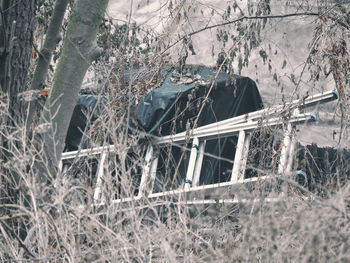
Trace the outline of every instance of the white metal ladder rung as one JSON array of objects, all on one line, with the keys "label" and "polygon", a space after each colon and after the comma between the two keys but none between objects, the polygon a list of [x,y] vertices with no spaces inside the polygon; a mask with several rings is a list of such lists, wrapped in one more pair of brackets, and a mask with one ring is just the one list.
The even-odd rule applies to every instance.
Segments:
[{"label": "white metal ladder rung", "polygon": [[147,194],[152,194],[156,177],[157,168],[158,164],[159,157],[158,154],[156,154],[153,159],[151,164],[149,178],[149,182],[148,186],[149,188]]},{"label": "white metal ladder rung", "polygon": [[152,145],[150,145],[147,150],[145,158],[145,163],[142,170],[141,182],[140,183],[138,195],[139,197],[143,196],[147,196],[152,193],[156,176],[156,172],[158,163],[158,155],[157,153],[154,158],[154,154],[154,150]]},{"label": "white metal ladder rung", "polygon": [[283,139],[282,146],[279,163],[278,169],[278,173],[281,174],[287,172],[287,169],[286,171],[289,162],[290,154],[294,154],[292,153],[291,152],[291,142],[292,138],[293,130],[294,129],[291,123],[288,123],[287,128],[284,133],[284,137]]},{"label": "white metal ladder rung", "polygon": [[288,173],[292,171],[293,162],[295,149],[296,148],[296,144],[294,132],[291,136],[290,149],[289,148],[288,159],[287,164],[285,172]]},{"label": "white metal ladder rung", "polygon": [[195,137],[192,142],[192,146],[191,150],[190,157],[186,174],[185,184],[184,187],[185,189],[189,189],[192,185],[193,178],[196,165],[197,158],[197,154],[199,149],[199,141],[197,137]]},{"label": "white metal ladder rung", "polygon": [[231,176],[231,182],[236,182],[240,180],[244,179],[244,175],[248,156],[250,139],[251,139],[251,134],[243,130],[241,130],[238,137],[237,145],[235,153],[235,157],[232,171]]},{"label": "white metal ladder rung", "polygon": [[100,200],[101,196],[101,192],[102,184],[104,169],[104,163],[106,159],[108,153],[105,151],[103,151],[101,156],[97,171],[97,175],[96,186],[93,197],[95,202]]},{"label": "white metal ladder rung", "polygon": [[59,162],[58,167],[58,171],[62,172],[63,170],[63,161],[62,158]]},{"label": "white metal ladder rung", "polygon": [[[293,161],[294,157],[294,153],[296,145],[295,138],[295,133],[296,129],[293,125],[289,123],[287,127],[287,132],[286,136],[288,136],[288,152],[286,152],[287,156],[286,160],[284,164],[284,167],[281,167],[281,171],[284,168],[284,173],[289,173],[292,169]],[[295,109],[293,113],[296,114],[300,113],[299,112],[299,109]]]},{"label": "white metal ladder rung", "polygon": [[141,196],[143,192],[146,187],[146,185],[149,173],[151,167],[151,163],[153,152],[153,147],[151,144],[147,149],[145,157],[145,163],[142,168],[142,173],[141,178],[138,195]]},{"label": "white metal ladder rung", "polygon": [[199,186],[200,179],[201,169],[203,163],[204,153],[206,142],[205,140],[199,143],[199,147],[197,160],[195,166],[193,176],[192,186],[194,187]]}]

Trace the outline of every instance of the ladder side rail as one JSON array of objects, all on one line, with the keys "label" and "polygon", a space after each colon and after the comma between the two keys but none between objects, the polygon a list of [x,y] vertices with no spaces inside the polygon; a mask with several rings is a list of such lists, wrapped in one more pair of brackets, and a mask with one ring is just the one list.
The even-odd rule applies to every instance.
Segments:
[{"label": "ladder side rail", "polygon": [[185,189],[189,189],[192,185],[194,172],[196,164],[198,149],[199,151],[199,141],[197,137],[195,137],[192,142],[192,146],[191,150],[190,157],[187,169],[184,187]]},{"label": "ladder side rail", "polygon": [[[257,182],[272,180],[278,178],[274,175],[265,175],[267,176],[256,177],[245,179],[234,183],[230,182],[226,182],[207,185],[198,186],[187,189],[179,188],[172,190],[154,193],[149,194],[147,197],[150,198],[156,198],[154,199],[165,197],[175,196],[179,196],[185,194],[190,195],[194,195],[198,194],[207,197],[211,196],[211,193],[218,196],[222,195],[226,191],[231,191],[236,190],[247,184],[254,184]],[[111,202],[115,203],[119,203],[138,200],[142,199],[142,194],[141,196],[133,197],[122,198],[116,199]],[[216,193],[212,192],[217,189]]]},{"label": "ladder side rail", "polygon": [[199,186],[201,170],[203,162],[205,146],[206,145],[206,141],[204,140],[205,141],[201,141],[199,145],[198,159],[197,159],[194,171],[193,178],[192,187],[194,187]]},{"label": "ladder side rail", "polygon": [[[223,137],[227,137],[235,135],[241,130],[251,130],[255,129],[259,127],[270,126],[276,126],[281,125],[287,122],[292,123],[300,123],[311,120],[315,120],[315,114],[311,113],[306,113],[304,114],[300,114],[293,116],[287,121],[281,118],[273,118],[261,121],[254,121],[246,123],[238,124],[231,127],[225,126],[220,129],[215,128],[215,129],[204,130],[200,131],[194,130],[192,136],[192,137],[197,137],[202,140],[206,140],[213,139],[217,138],[219,136]],[[159,145],[161,144],[174,143],[184,143],[188,137],[181,134],[177,134],[170,136],[160,137],[154,142]]]},{"label": "ladder side rail", "polygon": [[255,129],[259,127],[270,126],[276,126],[281,125],[285,123],[293,123],[304,122],[308,120],[315,120],[315,114],[311,113],[306,113],[304,114],[300,114],[292,116],[289,120],[285,120],[280,117],[272,118],[260,121],[252,121],[245,123],[239,124],[232,126],[225,126],[220,129],[210,129],[203,131],[194,132],[192,136],[196,136],[198,133],[198,137],[202,137],[206,139],[211,138],[215,139],[219,135],[222,137],[227,137],[232,135],[231,132],[237,134],[242,129],[246,131]]},{"label": "ladder side rail", "polygon": [[[211,196],[211,194],[220,196],[221,195],[225,193],[222,189],[225,189],[230,191],[240,189],[243,185],[251,183],[252,184],[266,180],[272,180],[278,177],[271,175],[265,175],[267,176],[255,177],[251,178],[242,180],[239,181],[234,183],[230,182],[226,182],[206,185],[199,186],[186,189],[180,188],[173,190],[166,191],[157,193],[153,193],[148,196],[150,198],[155,198],[159,197],[176,195],[185,194],[198,193],[206,197],[207,196]],[[213,190],[217,190],[216,194],[215,192],[214,194]]]},{"label": "ladder side rail", "polygon": [[[261,198],[239,198],[236,197],[232,198],[228,198],[222,199],[224,198],[218,199],[220,198],[212,199],[205,199],[201,200],[195,199],[189,201],[185,200],[184,201],[178,200],[172,202],[173,205],[186,205],[187,207],[193,205],[214,205],[218,204],[222,205],[227,204],[244,204],[245,206],[249,205],[253,205],[261,202]],[[264,202],[270,203],[274,203],[290,201],[300,201],[300,199],[295,198],[291,197],[287,197],[283,195],[279,195],[276,197],[265,197]],[[121,212],[133,210],[140,210],[149,208],[149,205],[144,203],[140,203],[135,205],[131,208],[129,204],[124,207],[119,207],[119,211]],[[155,200],[150,199],[150,202],[152,202],[152,208],[159,206],[164,206],[167,202],[161,199]],[[115,204],[122,205],[120,204],[125,203],[136,200],[124,200],[120,202],[113,203]],[[305,201],[312,201],[313,199],[309,197],[302,199]],[[104,205],[102,204],[98,204],[94,206]]]},{"label": "ladder side rail", "polygon": [[[233,183],[232,181],[227,182],[205,185],[198,186],[187,189],[180,188],[172,190],[154,193],[149,194],[147,198],[151,201],[159,202],[164,204],[164,200],[168,203],[170,197],[174,197],[185,202],[188,200],[216,200],[226,198],[224,199],[232,198],[236,199],[237,190],[241,189],[244,186],[254,185],[259,182],[264,182],[269,183],[270,181],[279,180],[283,178],[284,176],[288,176],[296,174],[296,170],[295,172],[286,173],[282,176],[277,174],[267,175],[262,176],[243,179]],[[118,204],[141,200],[143,196],[138,196],[136,197],[131,197],[115,199],[111,202],[114,204]],[[241,195],[239,201],[241,200],[245,197]],[[103,203],[99,204],[103,206]]]},{"label": "ladder side rail", "polygon": [[313,96],[309,97],[302,101],[302,100],[298,99],[284,105],[280,105],[252,112],[221,121],[197,128],[198,130],[211,128],[212,127],[218,127],[222,125],[233,125],[241,123],[247,121],[252,121],[256,119],[265,117],[268,118],[273,114],[277,114],[287,110],[290,108],[302,109],[308,107],[313,106],[320,103],[324,103],[338,99],[338,94],[336,90],[332,90],[324,93],[320,93]]},{"label": "ladder side rail", "polygon": [[[248,121],[251,121],[255,119],[262,118],[267,117],[265,118],[271,117],[272,114],[277,114],[282,112],[291,108],[304,108],[312,106],[319,103],[325,103],[334,100],[338,98],[338,94],[335,89],[324,93],[320,93],[309,97],[304,100],[298,99],[284,105],[280,105],[252,112],[221,121],[196,128],[197,131],[204,130],[215,127],[218,129],[223,125],[233,125]],[[178,134],[185,135],[186,131]]]}]

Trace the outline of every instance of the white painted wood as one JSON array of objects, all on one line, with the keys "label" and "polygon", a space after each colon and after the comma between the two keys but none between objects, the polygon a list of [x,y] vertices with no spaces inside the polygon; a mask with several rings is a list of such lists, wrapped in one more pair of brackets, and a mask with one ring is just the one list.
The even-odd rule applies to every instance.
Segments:
[{"label": "white painted wood", "polygon": [[195,167],[194,172],[192,186],[194,187],[199,186],[201,170],[204,156],[204,152],[206,143],[206,141],[201,141],[199,145],[199,151]]},{"label": "white painted wood", "polygon": [[195,167],[196,165],[197,155],[199,147],[199,141],[197,137],[196,136],[193,140],[192,145],[189,162],[187,170],[184,188],[187,189],[191,188],[192,184]]}]

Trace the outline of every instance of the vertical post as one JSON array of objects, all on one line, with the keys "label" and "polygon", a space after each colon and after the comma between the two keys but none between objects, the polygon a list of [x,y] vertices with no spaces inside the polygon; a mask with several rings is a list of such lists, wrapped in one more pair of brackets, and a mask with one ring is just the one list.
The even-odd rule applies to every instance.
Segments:
[{"label": "vertical post", "polygon": [[103,150],[100,161],[98,166],[97,175],[96,187],[94,193],[94,201],[96,202],[101,198],[101,194],[102,180],[104,168],[104,163],[108,152],[104,151]]},{"label": "vertical post", "polygon": [[202,164],[203,163],[204,153],[206,143],[205,139],[204,141],[200,142],[199,147],[199,152],[195,167],[194,172],[192,186],[199,186],[200,176]]},{"label": "vertical post", "polygon": [[199,147],[199,141],[197,137],[196,136],[193,140],[192,145],[189,163],[188,166],[186,176],[184,188],[187,189],[189,189],[192,185],[193,178],[196,162],[198,149]]},{"label": "vertical post", "polygon": [[151,144],[147,149],[146,155],[145,158],[145,163],[142,169],[142,173],[141,180],[139,188],[138,196],[142,196],[143,193],[146,187],[147,182],[151,167],[153,152],[153,148]]}]

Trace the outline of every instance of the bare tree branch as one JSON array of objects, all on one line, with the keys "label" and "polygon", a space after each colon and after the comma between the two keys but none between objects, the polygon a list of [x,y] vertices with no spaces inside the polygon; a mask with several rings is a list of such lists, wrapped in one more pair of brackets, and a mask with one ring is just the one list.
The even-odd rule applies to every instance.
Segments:
[{"label": "bare tree branch", "polygon": [[33,255],[22,241],[20,238],[12,229],[1,217],[0,219],[0,223],[5,227],[6,231],[10,233],[10,234],[16,238],[19,243],[20,246],[25,250],[28,255],[34,259],[36,259],[37,258]]},{"label": "bare tree branch", "polygon": [[236,19],[225,22],[204,27],[198,30],[192,32],[180,38],[161,52],[161,55],[174,46],[186,38],[190,37],[204,31],[223,26],[236,23],[245,20],[254,20],[271,19],[286,18],[290,17],[307,16],[320,16],[320,14],[319,13],[309,12],[305,12],[301,13],[292,13],[280,15],[275,15],[255,16],[242,16]]}]

